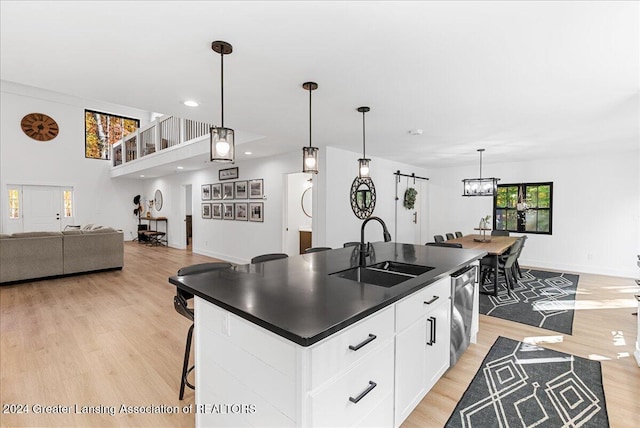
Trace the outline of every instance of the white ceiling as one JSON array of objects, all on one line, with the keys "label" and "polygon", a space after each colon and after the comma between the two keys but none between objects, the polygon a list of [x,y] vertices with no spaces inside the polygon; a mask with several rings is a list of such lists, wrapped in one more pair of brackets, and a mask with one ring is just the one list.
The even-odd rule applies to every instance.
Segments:
[{"label": "white ceiling", "polygon": [[[638,147],[639,91],[639,2],[401,2],[205,1],[54,2],[2,1],[0,5],[1,79],[81,97],[220,124],[220,56],[211,50],[211,41],[224,40],[232,44],[235,52],[225,58],[225,126],[264,137],[244,144],[237,151],[251,150],[257,157],[299,149],[308,143],[308,93],[300,86],[311,79],[320,85],[313,93],[313,144],[319,146],[331,145],[359,152],[362,144],[362,115],[355,110],[361,105],[372,107],[367,116],[367,154],[429,168],[478,163],[477,148],[486,148],[485,163],[563,156],[603,149],[628,150]],[[191,98],[201,105],[192,109],[181,104]],[[423,129],[422,135],[409,135],[413,129]]]}]

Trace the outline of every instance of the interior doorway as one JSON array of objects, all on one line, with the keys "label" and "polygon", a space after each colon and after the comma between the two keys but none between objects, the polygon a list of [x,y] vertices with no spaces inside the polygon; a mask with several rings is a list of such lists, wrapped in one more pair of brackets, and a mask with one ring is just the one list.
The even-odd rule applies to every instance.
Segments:
[{"label": "interior doorway", "polygon": [[[428,182],[423,179],[415,178],[405,175],[393,177],[396,181],[396,191],[397,197],[395,211],[394,237],[396,242],[409,243],[416,245],[423,245],[428,241],[427,237],[428,223],[427,209],[428,193]],[[404,201],[408,191],[410,191],[413,199],[413,208],[407,208],[404,205]]]},{"label": "interior doorway", "polygon": [[285,192],[283,212],[285,212],[283,229],[284,233],[283,240],[283,251],[290,256],[297,255],[303,253],[305,249],[312,247],[312,222],[313,208],[312,203],[313,185],[312,174],[306,173],[291,173],[285,175]]},{"label": "interior doorway", "polygon": [[187,252],[191,252],[193,244],[193,231],[192,226],[193,224],[192,219],[193,214],[192,191],[192,185],[190,184],[184,186],[185,196],[185,203],[184,207],[185,215],[185,226],[186,248]]}]

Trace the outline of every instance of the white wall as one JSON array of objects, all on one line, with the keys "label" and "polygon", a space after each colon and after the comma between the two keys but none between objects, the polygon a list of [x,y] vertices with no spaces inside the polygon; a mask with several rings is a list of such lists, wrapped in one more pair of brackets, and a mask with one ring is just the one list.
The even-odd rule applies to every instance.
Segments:
[{"label": "white wall", "polygon": [[[571,158],[539,160],[528,162],[504,164],[486,164],[483,170],[483,176],[501,178],[500,184],[553,181],[553,235],[528,234],[528,239],[521,257],[521,264],[544,268],[632,277],[638,276],[635,258],[639,247],[640,185],[638,178],[639,163],[637,152],[613,154],[602,151],[599,156],[576,156]],[[492,215],[493,201],[491,197],[462,197],[462,178],[477,177],[477,166],[430,170],[430,219],[429,236],[459,230],[466,234],[473,233],[473,228],[478,226],[480,218],[488,214]]]},{"label": "white wall", "polygon": [[[147,123],[149,118],[148,112],[107,103],[87,100],[8,82],[1,81],[0,118],[0,196],[2,201],[0,210],[3,220],[0,227],[4,230],[8,214],[6,186],[12,184],[73,186],[76,208],[75,223],[82,224],[92,223],[105,225],[124,230],[126,239],[131,239],[131,234],[137,231],[137,220],[133,213],[133,197],[142,190],[141,181],[121,179],[114,180],[109,177],[110,161],[86,159],[84,153],[84,108],[92,109],[141,119],[141,124]],[[59,136],[45,143],[31,139],[22,132],[20,122],[25,115],[35,112],[44,113],[56,120],[60,129]]]},{"label": "white wall", "polygon": [[287,174],[287,210],[285,231],[286,237],[286,247],[285,252],[291,256],[299,254],[300,250],[300,245],[299,232],[300,228],[312,228],[312,219],[305,214],[302,208],[301,200],[302,196],[305,191],[313,192],[313,188],[308,181],[312,174],[301,173]]},{"label": "white wall", "polygon": [[202,219],[201,214],[201,185],[206,184],[218,183],[218,171],[232,165],[211,163],[209,168],[193,172],[179,173],[169,176],[145,181],[144,194],[149,198],[158,188],[163,192],[164,205],[160,214],[168,218],[169,230],[169,245],[178,248],[185,248],[184,220],[186,195],[184,191],[186,185],[192,184],[193,218],[193,252],[237,263],[248,263],[252,257],[266,253],[283,252],[283,213],[285,185],[288,173],[300,172],[301,154],[297,152],[284,155],[239,162],[232,166],[239,167],[239,178],[231,181],[258,179],[263,179],[265,199],[261,200],[250,199],[242,200],[234,200],[234,202],[246,202],[255,201],[264,203],[264,223],[254,222]]},{"label": "white wall", "polygon": [[[352,183],[357,175],[358,159],[360,154],[331,147],[321,149],[320,170],[314,190],[318,195],[314,203],[314,246],[342,247],[344,242],[353,241],[360,241],[360,230],[363,220],[358,219],[352,211],[350,203],[350,191]],[[394,241],[406,239],[414,234],[406,229],[412,227],[411,214],[402,207],[402,200],[406,186],[406,180],[402,178],[398,193],[398,237],[394,233],[395,205],[395,178],[393,173],[400,169],[402,173],[414,173],[419,176],[428,177],[426,170],[408,165],[373,157],[370,165],[372,178],[376,191],[376,206],[372,215],[380,217],[386,224]],[[367,226],[365,240],[373,242],[383,240],[382,230],[379,224],[373,223]]]}]

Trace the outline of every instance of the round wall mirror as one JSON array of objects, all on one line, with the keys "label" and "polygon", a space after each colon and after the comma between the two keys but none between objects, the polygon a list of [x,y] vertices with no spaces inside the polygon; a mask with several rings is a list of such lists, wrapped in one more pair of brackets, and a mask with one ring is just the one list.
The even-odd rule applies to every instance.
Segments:
[{"label": "round wall mirror", "polygon": [[304,213],[307,217],[312,218],[312,187],[310,187],[305,190],[302,195],[301,199],[301,203],[302,209]]},{"label": "round wall mirror", "polygon": [[353,211],[356,216],[361,219],[365,219],[371,216],[375,208],[376,198],[375,187],[371,178],[364,178],[356,177],[352,183],[350,195],[351,205]]},{"label": "round wall mirror", "polygon": [[163,197],[161,192],[158,188],[155,192],[154,197],[154,204],[157,211],[160,211],[163,205]]}]

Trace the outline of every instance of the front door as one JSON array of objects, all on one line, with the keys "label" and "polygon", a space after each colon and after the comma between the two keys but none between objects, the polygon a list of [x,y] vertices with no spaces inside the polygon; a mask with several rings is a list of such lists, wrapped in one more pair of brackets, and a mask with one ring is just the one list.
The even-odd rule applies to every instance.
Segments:
[{"label": "front door", "polygon": [[59,188],[55,187],[41,186],[23,186],[24,222],[24,232],[39,231],[61,231],[61,202],[62,196]]}]

